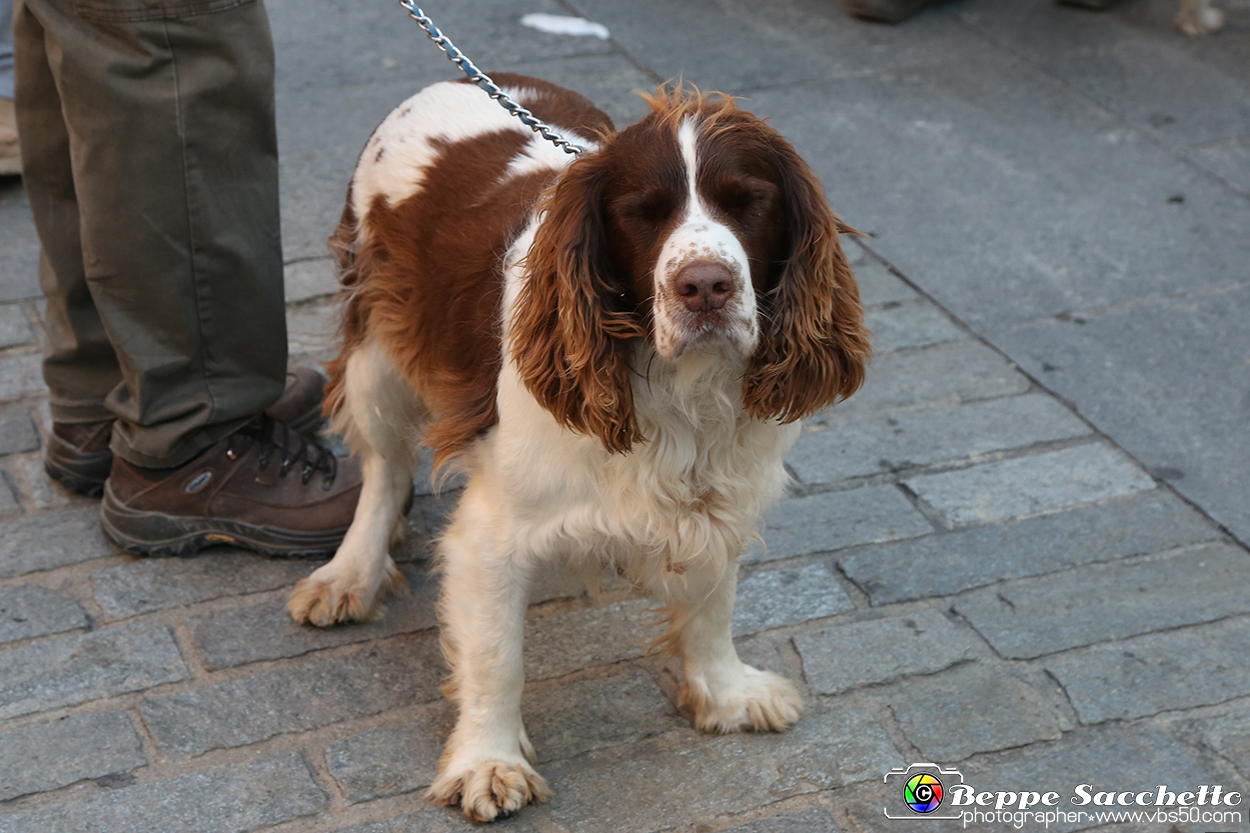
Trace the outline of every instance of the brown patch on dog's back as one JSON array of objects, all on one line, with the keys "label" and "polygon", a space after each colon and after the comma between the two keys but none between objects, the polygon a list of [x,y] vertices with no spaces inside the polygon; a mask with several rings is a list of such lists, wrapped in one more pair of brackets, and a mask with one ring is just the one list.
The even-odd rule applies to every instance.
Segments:
[{"label": "brown patch on dog's back", "polygon": [[[393,207],[379,194],[359,223],[349,201],[330,244],[340,263],[342,284],[349,290],[342,325],[343,348],[339,356],[328,364],[327,413],[333,414],[342,404],[343,375],[349,354],[369,337],[384,345],[431,412],[432,420],[423,434],[423,443],[434,450],[436,468],[463,452],[477,436],[497,421],[496,389],[501,360],[500,306],[503,288],[502,257],[523,228],[535,203],[559,172],[552,169],[508,177],[508,165],[521,154],[532,137],[515,130],[499,130],[458,142],[432,142],[439,154],[425,170],[421,189]],[[583,99],[547,108],[547,116],[563,114],[579,125],[610,131],[610,119]],[[545,95],[522,104],[538,113],[548,100],[539,82],[514,76],[500,76],[502,83],[539,89]],[[358,245],[358,225],[365,242]]]},{"label": "brown patch on dog's back", "polygon": [[[543,80],[511,73],[500,73],[489,76],[501,88],[525,91],[519,102],[537,118],[550,125],[557,126],[557,133],[561,129],[572,131],[581,136],[596,137],[607,135],[613,131],[613,125],[609,117],[600,110],[589,100],[580,95]],[[461,78],[458,83],[473,84],[468,78]]]}]

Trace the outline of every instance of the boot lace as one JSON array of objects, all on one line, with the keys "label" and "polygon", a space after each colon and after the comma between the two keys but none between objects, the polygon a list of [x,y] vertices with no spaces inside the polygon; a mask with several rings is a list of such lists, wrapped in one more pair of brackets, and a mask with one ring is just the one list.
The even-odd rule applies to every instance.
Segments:
[{"label": "boot lace", "polygon": [[235,447],[236,438],[246,438],[258,442],[261,446],[257,461],[258,470],[265,471],[275,456],[279,459],[278,476],[285,477],[299,463],[301,484],[307,485],[316,473],[320,473],[322,477],[321,488],[326,491],[331,488],[337,473],[337,458],[330,450],[300,433],[292,430],[284,423],[263,414],[231,436],[226,451],[230,459],[237,459],[240,453]]}]

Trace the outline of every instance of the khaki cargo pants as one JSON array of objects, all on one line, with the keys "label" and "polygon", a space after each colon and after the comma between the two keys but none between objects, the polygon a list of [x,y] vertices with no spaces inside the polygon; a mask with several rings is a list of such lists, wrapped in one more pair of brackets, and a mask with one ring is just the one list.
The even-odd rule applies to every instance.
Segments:
[{"label": "khaki cargo pants", "polygon": [[115,419],[113,451],[138,466],[177,466],[271,405],[283,391],[286,357],[273,81],[273,50],[267,15],[260,0],[15,0],[14,21],[17,113],[25,182],[41,244],[40,285],[47,299],[44,377],[50,390],[52,418],[60,423]]}]

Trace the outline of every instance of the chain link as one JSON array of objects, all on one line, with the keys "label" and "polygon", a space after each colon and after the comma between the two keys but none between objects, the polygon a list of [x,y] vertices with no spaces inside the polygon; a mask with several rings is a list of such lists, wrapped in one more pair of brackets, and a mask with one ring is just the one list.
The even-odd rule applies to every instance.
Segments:
[{"label": "chain link", "polygon": [[582,153],[585,149],[565,139],[510,97],[484,73],[445,36],[412,0],[399,0],[400,4],[426,33],[429,37],[468,77],[506,110],[544,138],[567,153],[575,155]]}]

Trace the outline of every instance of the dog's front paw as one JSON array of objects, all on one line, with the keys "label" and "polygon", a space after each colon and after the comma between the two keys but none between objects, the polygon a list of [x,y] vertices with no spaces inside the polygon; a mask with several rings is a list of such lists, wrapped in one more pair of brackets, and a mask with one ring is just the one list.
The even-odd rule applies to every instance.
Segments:
[{"label": "dog's front paw", "polygon": [[381,610],[380,601],[389,594],[407,592],[407,581],[392,563],[388,565],[381,579],[370,580],[361,576],[355,571],[336,571],[332,562],[315,571],[308,577],[299,581],[292,592],[286,608],[296,623],[327,627],[338,623],[371,621]]},{"label": "dog's front paw", "polygon": [[430,787],[426,794],[428,798],[441,805],[460,805],[465,817],[474,822],[488,822],[515,812],[530,802],[539,803],[547,801],[553,794],[545,779],[525,761],[486,760],[466,765],[449,765]]},{"label": "dog's front paw", "polygon": [[714,689],[703,679],[688,679],[681,688],[679,695],[679,707],[693,711],[695,725],[699,730],[712,733],[725,733],[741,731],[783,731],[793,725],[798,719],[802,710],[802,701],[798,692],[790,681],[770,671],[763,671],[744,664],[730,682],[723,682]]}]

